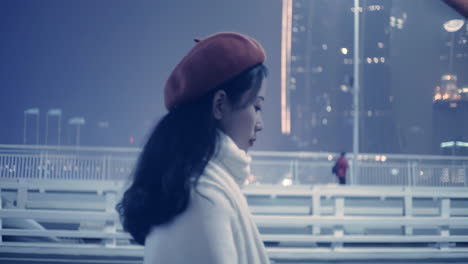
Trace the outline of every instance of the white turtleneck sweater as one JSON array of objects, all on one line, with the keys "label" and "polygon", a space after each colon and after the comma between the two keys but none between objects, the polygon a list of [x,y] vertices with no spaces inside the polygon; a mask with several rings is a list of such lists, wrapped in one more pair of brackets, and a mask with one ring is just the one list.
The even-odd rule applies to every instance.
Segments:
[{"label": "white turtleneck sweater", "polygon": [[270,263],[256,225],[252,218],[245,198],[240,189],[245,180],[250,173],[250,164],[251,158],[232,141],[228,136],[220,132],[218,151],[209,162],[200,178],[196,189],[192,191],[191,198],[188,208],[174,220],[167,224],[153,228],[146,238],[144,253],[144,264],[172,264],[185,263],[222,264],[257,264]]}]

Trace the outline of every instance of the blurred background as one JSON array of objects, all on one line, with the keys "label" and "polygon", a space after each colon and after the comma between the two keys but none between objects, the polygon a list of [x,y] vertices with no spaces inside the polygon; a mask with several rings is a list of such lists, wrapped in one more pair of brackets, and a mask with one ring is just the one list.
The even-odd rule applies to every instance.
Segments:
[{"label": "blurred background", "polygon": [[[353,151],[353,119],[354,49],[353,0],[305,0],[283,1],[278,0],[200,1],[1,1],[0,6],[0,58],[0,83],[2,99],[0,106],[0,144],[31,144],[129,147],[141,147],[153,126],[165,113],[162,92],[166,80],[171,71],[193,44],[193,39],[221,31],[238,31],[255,37],[263,44],[268,54],[267,65],[270,69],[266,107],[264,112],[266,127],[259,139],[255,150],[275,150],[327,152]],[[359,151],[366,153],[468,155],[468,27],[463,17],[440,0],[362,0],[360,10],[359,56],[361,63],[359,69]]]},{"label": "blurred background", "polygon": [[438,263],[468,263],[468,25],[465,18],[444,2],[468,2],[461,0],[203,0],[144,1],[102,0],[96,1],[21,0],[0,2],[0,263],[142,263],[143,251],[123,229],[114,207],[129,182],[135,163],[148,134],[166,111],[163,100],[163,87],[171,71],[194,44],[193,40],[221,31],[237,31],[254,37],[262,43],[268,55],[266,64],[270,70],[264,114],[265,127],[252,151],[251,173],[242,189],[270,258],[275,263]]}]

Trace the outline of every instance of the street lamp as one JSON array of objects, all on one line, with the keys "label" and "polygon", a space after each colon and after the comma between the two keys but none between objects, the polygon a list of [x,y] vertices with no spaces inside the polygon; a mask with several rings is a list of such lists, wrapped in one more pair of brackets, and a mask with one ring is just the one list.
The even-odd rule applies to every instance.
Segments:
[{"label": "street lamp", "polygon": [[453,19],[444,23],[443,26],[446,31],[452,33],[451,36],[450,54],[449,59],[449,73],[452,74],[453,66],[453,56],[455,41],[455,32],[456,32],[462,28],[465,22],[464,20],[458,19]]},{"label": "street lamp", "polygon": [[23,144],[26,144],[27,142],[27,116],[30,115],[35,115],[36,117],[36,144],[39,144],[39,116],[40,112],[39,108],[31,108],[24,111],[24,117],[23,136]]},{"label": "street lamp", "polygon": [[80,144],[80,126],[85,124],[85,119],[82,117],[75,117],[70,119],[69,118],[68,124],[71,125],[76,125],[76,142],[75,142],[78,147]]},{"label": "street lamp", "polygon": [[46,117],[46,122],[45,139],[45,143],[47,146],[48,140],[48,120],[49,116],[56,116],[58,117],[57,136],[57,145],[60,145],[61,133],[61,122],[62,110],[60,109],[51,109],[47,112]]}]

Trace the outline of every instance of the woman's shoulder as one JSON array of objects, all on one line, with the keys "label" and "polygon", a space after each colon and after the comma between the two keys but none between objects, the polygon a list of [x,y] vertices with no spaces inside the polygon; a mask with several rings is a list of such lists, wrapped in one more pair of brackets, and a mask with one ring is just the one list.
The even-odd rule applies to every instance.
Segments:
[{"label": "woman's shoulder", "polygon": [[192,189],[191,199],[189,207],[195,207],[202,210],[215,211],[227,213],[232,213],[234,209],[232,200],[227,193],[219,186],[213,184],[209,184],[205,182],[202,182]]},{"label": "woman's shoulder", "polygon": [[168,223],[153,228],[145,240],[146,248],[151,248],[151,252],[145,252],[145,258],[151,258],[147,255],[154,255],[156,250],[160,256],[172,256],[171,251],[175,248],[183,248],[187,250],[194,247],[191,238],[196,238],[204,241],[211,240],[222,233],[231,228],[235,214],[231,205],[227,199],[218,190],[207,188],[201,188],[198,190],[192,190],[191,194],[191,198],[187,209]]}]

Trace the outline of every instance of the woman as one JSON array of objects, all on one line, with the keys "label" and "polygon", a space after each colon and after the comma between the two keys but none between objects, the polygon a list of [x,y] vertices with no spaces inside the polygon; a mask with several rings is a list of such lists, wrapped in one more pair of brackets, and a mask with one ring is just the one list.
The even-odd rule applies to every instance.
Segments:
[{"label": "woman", "polygon": [[269,263],[268,258],[257,228],[251,217],[246,201],[240,189],[249,173],[250,158],[246,152],[256,141],[256,133],[263,129],[261,114],[266,89],[263,81],[267,74],[267,70],[263,63],[266,57],[262,46],[253,38],[237,33],[218,33],[197,42],[190,52],[184,57],[171,74],[165,86],[165,105],[169,111],[157,125],[147,142],[138,161],[132,183],[117,206],[124,227],[138,243],[145,245],[145,263]]}]

